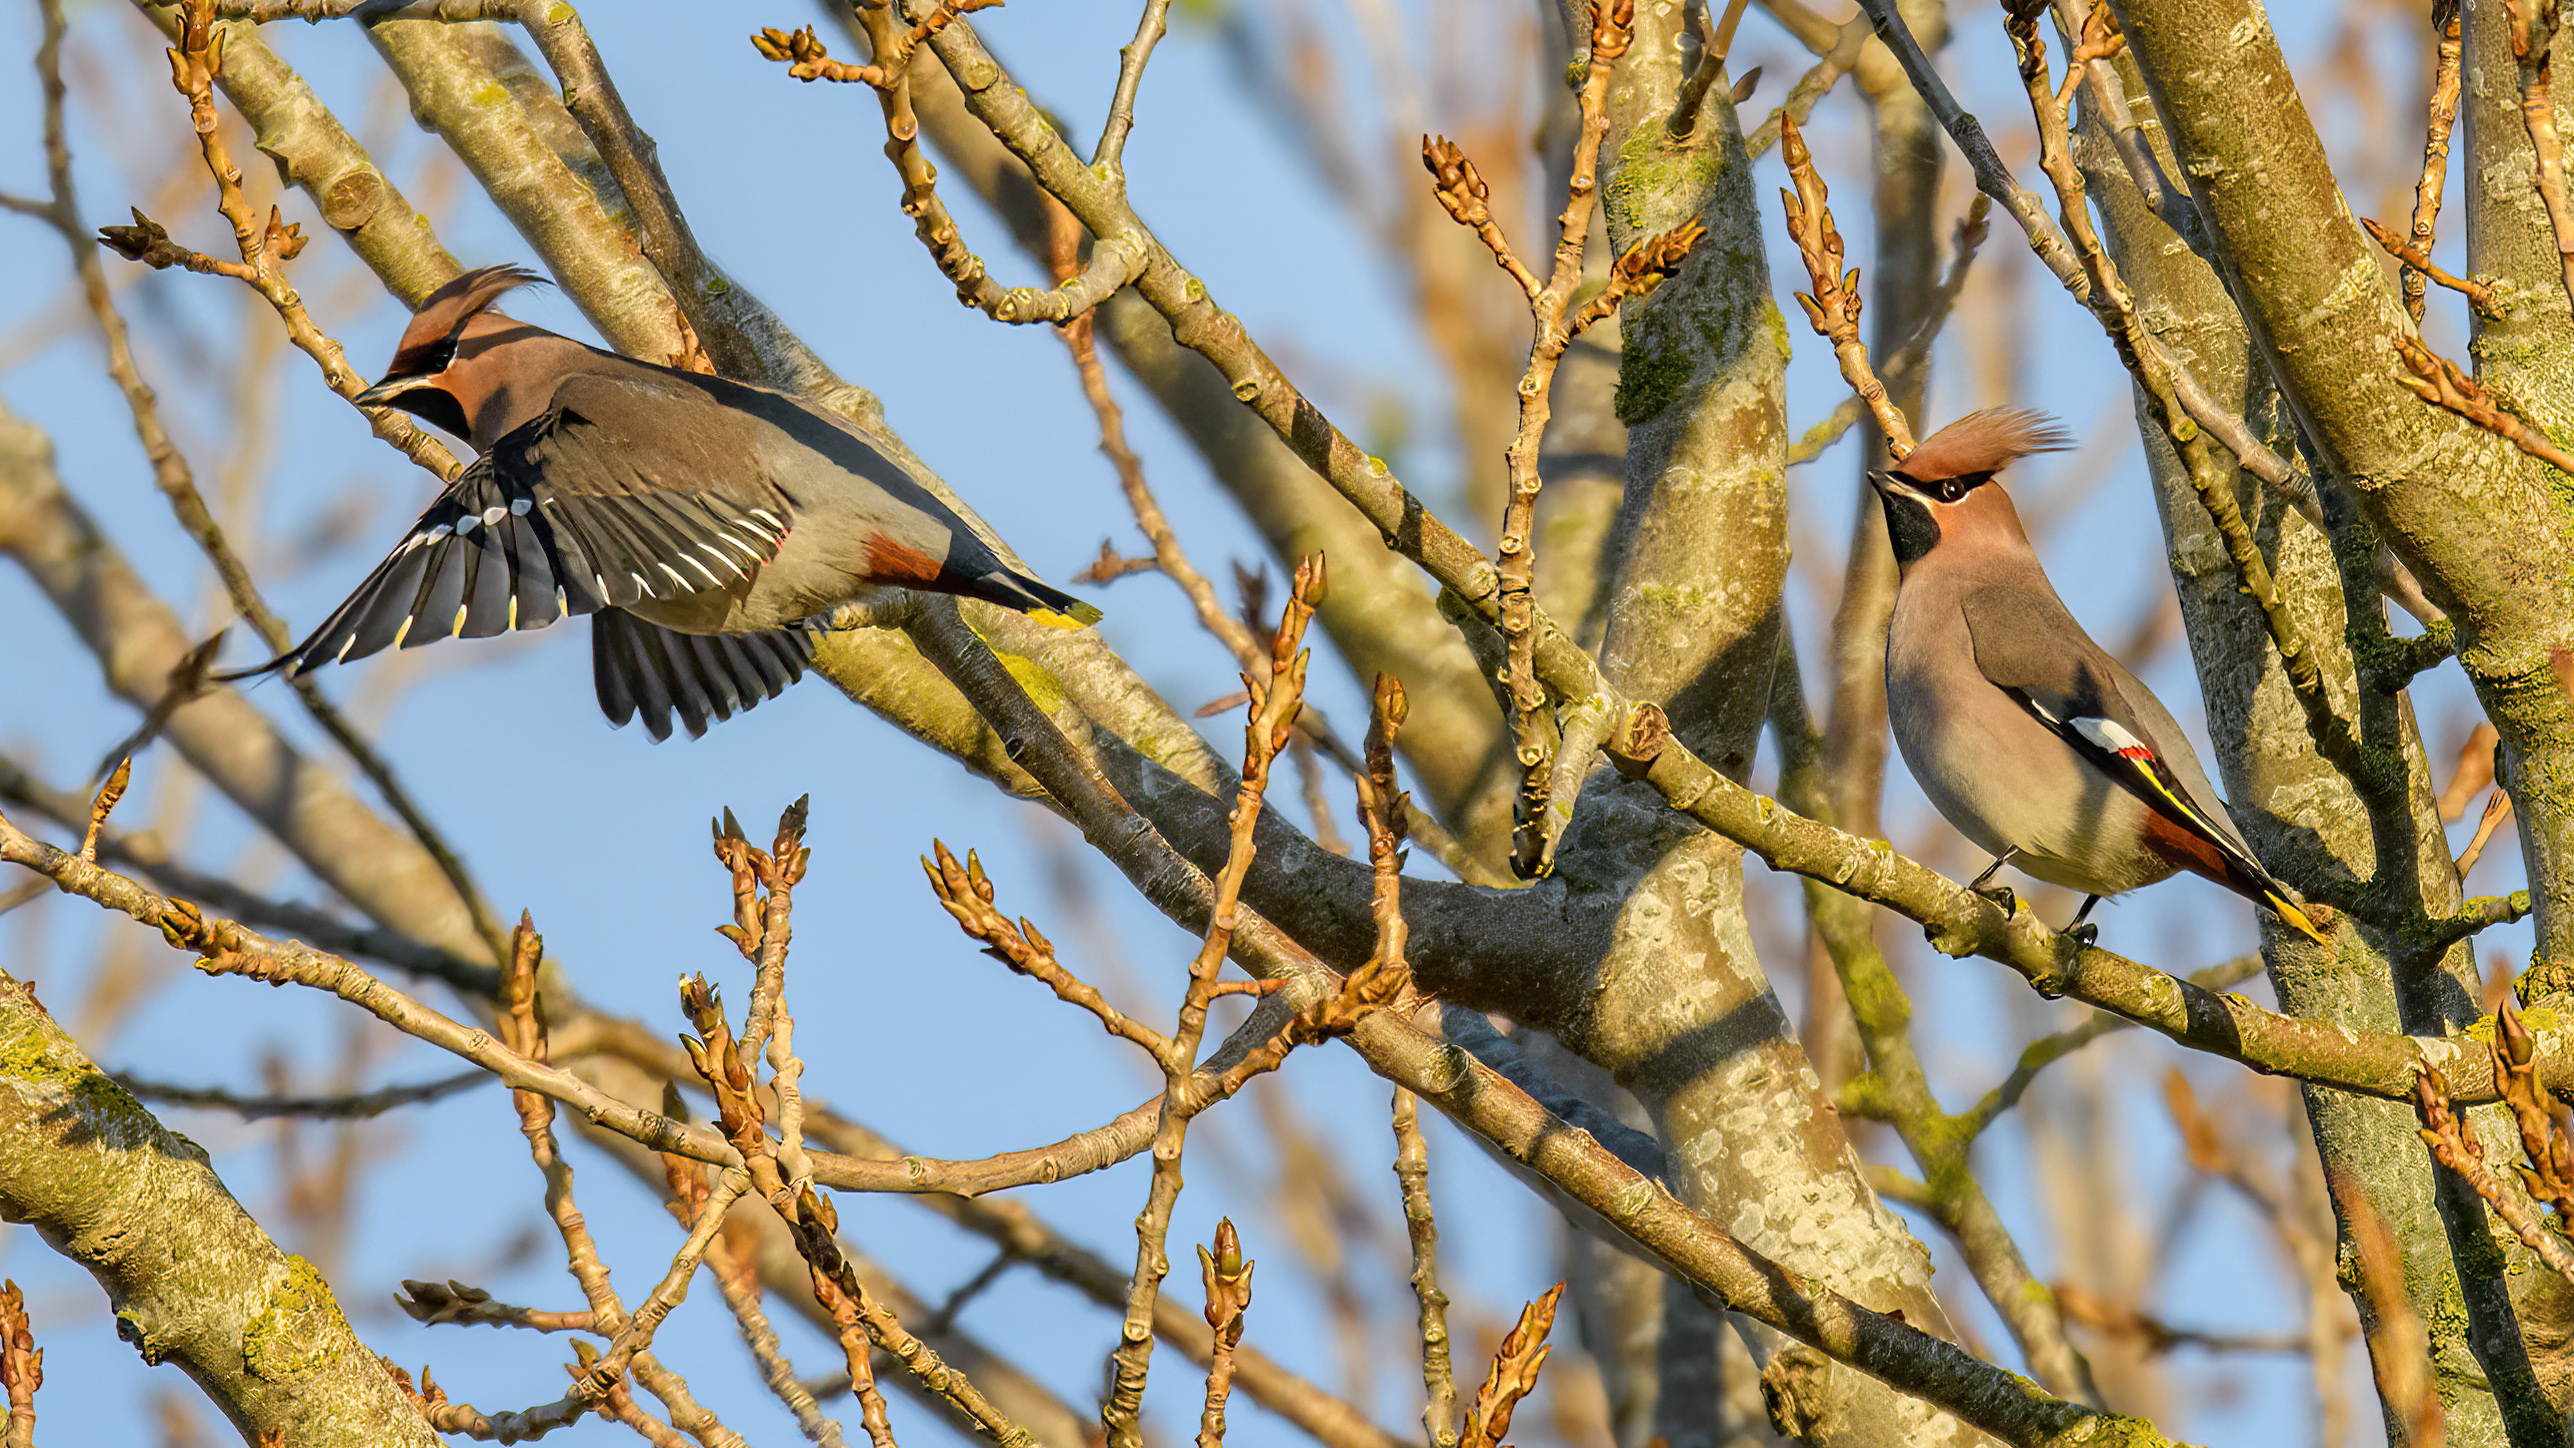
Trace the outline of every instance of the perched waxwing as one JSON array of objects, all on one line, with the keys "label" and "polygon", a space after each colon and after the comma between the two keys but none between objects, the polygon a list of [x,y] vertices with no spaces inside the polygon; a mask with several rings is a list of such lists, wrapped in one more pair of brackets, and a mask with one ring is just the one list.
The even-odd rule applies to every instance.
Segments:
[{"label": "perched waxwing", "polygon": [[1980,893],[2002,865],[2087,895],[2073,927],[2087,941],[2097,928],[2081,924],[2098,901],[2189,869],[2269,909],[2291,927],[2324,942],[2296,898],[2257,861],[2172,715],[2134,676],[2098,646],[2071,616],[2046,577],[1996,473],[2025,455],[2067,447],[2067,435],[2032,410],[1992,409],[1968,415],[1932,435],[1894,469],[1868,474],[1883,506],[1901,575],[1887,639],[1886,676],[1892,733],[1907,764],[1931,801],[1964,835],[1997,858],[1973,884]]},{"label": "perched waxwing", "polygon": [[385,377],[356,400],[400,408],[469,441],[479,454],[394,551],[314,633],[286,655],[234,678],[280,669],[294,675],[396,646],[543,626],[565,616],[591,616],[596,697],[615,725],[640,715],[655,740],[668,738],[675,713],[692,735],[780,693],[811,661],[810,619],[876,585],[897,585],[988,600],[1068,628],[1097,621],[1100,611],[1006,564],[959,515],[839,418],[785,393],[618,356],[510,318],[493,306],[507,291],[544,280],[520,267],[487,267],[465,273],[434,292],[413,316]]}]

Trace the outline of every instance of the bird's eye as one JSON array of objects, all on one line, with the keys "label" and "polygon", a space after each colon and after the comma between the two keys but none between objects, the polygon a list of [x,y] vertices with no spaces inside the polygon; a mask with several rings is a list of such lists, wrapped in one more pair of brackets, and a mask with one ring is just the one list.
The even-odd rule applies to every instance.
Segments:
[{"label": "bird's eye", "polygon": [[1968,482],[1959,478],[1949,478],[1941,481],[1937,486],[1937,496],[1941,501],[1951,503],[1959,501],[1968,490]]},{"label": "bird's eye", "polygon": [[456,339],[448,338],[436,344],[423,354],[414,370],[419,375],[432,375],[444,371],[454,359],[458,345]]}]

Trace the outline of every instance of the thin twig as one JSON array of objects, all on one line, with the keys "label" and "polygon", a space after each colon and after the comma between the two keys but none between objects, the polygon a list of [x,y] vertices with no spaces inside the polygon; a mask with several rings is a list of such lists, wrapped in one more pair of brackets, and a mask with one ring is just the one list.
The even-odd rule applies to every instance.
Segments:
[{"label": "thin twig", "polygon": [[[1005,287],[992,279],[984,262],[970,249],[936,189],[936,169],[920,145],[909,80],[911,53],[959,14],[993,5],[999,0],[943,0],[930,19],[916,26],[905,23],[894,0],[863,0],[855,14],[875,53],[869,65],[850,65],[830,60],[826,46],[809,26],[792,33],[769,28],[751,37],[755,48],[766,58],[788,63],[794,79],[865,83],[877,92],[888,138],[885,150],[904,183],[902,209],[915,220],[916,235],[957,290],[959,300],[1002,322],[1062,324],[1085,314],[1133,279],[1144,263],[1143,249],[1129,236],[1102,237],[1079,276],[1056,288]],[[1169,0],[1148,0],[1147,22],[1156,26]]]},{"label": "thin twig", "polygon": [[1050,987],[1058,999],[1091,1013],[1110,1034],[1133,1042],[1162,1065],[1173,1059],[1173,1043],[1152,1027],[1122,1014],[1098,991],[1059,963],[1052,943],[1025,917],[1014,923],[994,907],[995,888],[972,850],[961,865],[943,841],[933,841],[935,859],[923,858],[921,862],[935,895],[967,935],[984,943],[985,953],[1009,967]]},{"label": "thin twig", "polygon": [[2058,120],[2069,128],[2074,94],[2087,76],[2099,74],[2099,65],[2125,51],[2125,42],[2114,17],[2105,4],[2093,7],[2083,18],[2074,48],[2068,57],[2066,73],[2055,94],[2053,107]]},{"label": "thin twig", "polygon": [[1105,174],[1123,176],[1122,153],[1134,123],[1134,111],[1144,70],[1156,45],[1165,33],[1170,0],[1145,0],[1134,39],[1120,51],[1121,65],[1110,105],[1092,160],[1093,167]]},{"label": "thin twig", "polygon": [[1687,17],[1701,43],[1698,58],[1684,79],[1674,110],[1666,123],[1667,133],[1676,140],[1686,139],[1695,130],[1698,114],[1713,83],[1723,75],[1734,26],[1738,24],[1747,0],[1729,0],[1721,41],[1710,21],[1706,3],[1690,5]]},{"label": "thin twig", "polygon": [[492,1080],[490,1073],[477,1069],[419,1084],[387,1087],[367,1093],[311,1096],[245,1096],[218,1088],[194,1088],[151,1081],[123,1073],[111,1073],[121,1086],[140,1099],[184,1107],[224,1111],[246,1120],[292,1117],[325,1120],[350,1120],[370,1118],[400,1107],[431,1102]]},{"label": "thin twig", "polygon": [[724,1171],[701,1205],[688,1235],[662,1278],[624,1322],[599,1358],[587,1364],[575,1388],[604,1397],[606,1390],[621,1378],[638,1356],[647,1351],[661,1324],[683,1301],[706,1252],[723,1225],[725,1214],[750,1184],[749,1174],[738,1167]]},{"label": "thin twig", "polygon": [[0,1388],[4,1388],[9,1403],[5,1430],[0,1430],[0,1448],[35,1448],[35,1393],[42,1387],[44,1350],[36,1346],[21,1290],[13,1279],[0,1283]]},{"label": "thin twig", "polygon": [[2293,1354],[2305,1352],[2310,1344],[2303,1332],[2231,1333],[2177,1327],[2138,1307],[2101,1298],[2070,1282],[2059,1282],[2052,1287],[2068,1320],[2103,1335],[2131,1340],[2143,1357],[2157,1357],[2183,1346],[2215,1353]]},{"label": "thin twig", "polygon": [[[1095,318],[1087,312],[1058,329],[1100,428],[1100,451],[1110,460],[1132,513],[1154,552],[1149,564],[1178,586],[1189,600],[1201,626],[1218,640],[1246,672],[1265,668],[1264,653],[1248,628],[1224,608],[1213,583],[1191,563],[1150,487],[1141,461],[1127,441],[1121,408],[1110,388],[1095,343]],[[1058,221],[1054,262],[1059,281],[1073,276],[1079,227],[1059,206],[1048,210]]]},{"label": "thin twig", "polygon": [[1794,121],[1782,118],[1781,151],[1795,189],[1780,191],[1788,227],[1807,269],[1813,293],[1796,293],[1814,331],[1831,343],[1844,380],[1874,416],[1892,457],[1899,461],[1914,449],[1913,431],[1872,368],[1857,326],[1862,306],[1857,269],[1843,270],[1844,246],[1829,209],[1827,189]]},{"label": "thin twig", "polygon": [[[1426,1145],[1418,1126],[1417,1097],[1399,1086],[1392,1101],[1392,1126],[1397,1148],[1393,1169],[1400,1186],[1412,1262],[1410,1280],[1416,1301],[1425,1401],[1423,1423],[1431,1448],[1457,1448],[1456,1397],[1446,1316],[1448,1297],[1438,1286],[1436,1267],[1437,1231],[1429,1189]],[[1404,797],[1396,788],[1394,749],[1409,708],[1401,681],[1380,673],[1375,682],[1365,771],[1359,775],[1359,816],[1369,838],[1369,855],[1376,882],[1373,904],[1377,935],[1374,959],[1407,971],[1408,927],[1400,907]]]},{"label": "thin twig", "polygon": [[406,1279],[395,1304],[415,1321],[425,1325],[454,1324],[520,1328],[544,1333],[567,1332],[597,1332],[594,1314],[584,1311],[570,1312],[535,1309],[498,1301],[488,1291],[451,1279],[443,1284]]},{"label": "thin twig", "polygon": [[2478,861],[2499,826],[2509,818],[2513,807],[2509,792],[2497,787],[2489,797],[2470,842],[2456,859],[2455,866],[2462,880]]},{"label": "thin twig", "polygon": [[2397,379],[2427,403],[2443,408],[2508,441],[2526,453],[2561,471],[2574,472],[2574,457],[2525,420],[2507,409],[2478,381],[2453,362],[2436,354],[2409,338],[2397,336],[2390,339],[2412,374]]},{"label": "thin twig", "polygon": [[1226,863],[1218,875],[1209,926],[1192,961],[1175,1031],[1163,1061],[1167,1086],[1153,1144],[1153,1166],[1145,1206],[1136,1219],[1137,1252],[1118,1346],[1112,1354],[1110,1386],[1100,1418],[1110,1448],[1140,1448],[1142,1398],[1154,1344],[1153,1312],[1168,1265],[1166,1242],[1171,1212],[1182,1186],[1181,1156],[1191,1115],[1184,1085],[1203,1038],[1207,1013],[1238,922],[1240,891],[1257,850],[1253,839],[1272,765],[1285,745],[1300,704],[1310,655],[1302,648],[1303,636],[1326,588],[1326,570],[1320,554],[1301,561],[1273,645],[1267,678],[1242,674],[1252,700]]},{"label": "thin twig", "polygon": [[2437,1068],[2424,1065],[2417,1074],[2415,1104],[2420,1124],[2419,1133],[2439,1165],[2462,1176],[2485,1202],[2539,1259],[2570,1283],[2574,1283],[2574,1255],[2561,1235],[2531,1211],[2526,1201],[2503,1186],[2487,1167],[2477,1135],[2452,1108],[2445,1081]]},{"label": "thin twig", "polygon": [[[2437,36],[2434,76],[2426,108],[2423,168],[2415,189],[2405,269],[2400,277],[2405,305],[2417,328],[2426,313],[2427,281],[2432,274],[2426,260],[2436,237],[2436,221],[2442,205],[2449,150],[2461,99],[2462,7],[2460,0],[2436,0],[2431,9],[2431,25]],[[2414,256],[2426,258],[2417,264]]]},{"label": "thin twig", "polygon": [[1236,1353],[1244,1331],[1246,1314],[1251,1298],[1251,1278],[1255,1263],[1242,1255],[1237,1231],[1228,1217],[1218,1223],[1213,1250],[1199,1247],[1205,1302],[1204,1316],[1214,1334],[1212,1357],[1205,1386],[1197,1448],[1222,1448],[1226,1433],[1226,1405],[1231,1389]]},{"label": "thin twig", "polygon": [[132,763],[130,758],[121,759],[98,791],[91,807],[82,843],[77,853],[83,863],[96,863],[101,834],[130,783]]},{"label": "thin twig", "polygon": [[2445,822],[2455,822],[2463,817],[2466,805],[2475,795],[2494,783],[2499,763],[2499,732],[2490,722],[2479,722],[2462,745],[2450,778],[2441,788],[2435,800],[2440,818]]},{"label": "thin twig", "polygon": [[1419,1129],[1416,1096],[1399,1086],[1393,1096],[1392,1121],[1397,1147],[1394,1170],[1399,1182],[1412,1257],[1411,1285],[1415,1294],[1425,1396],[1423,1423],[1431,1448],[1458,1448],[1457,1397],[1446,1316],[1449,1299],[1438,1285],[1436,1271],[1437,1230],[1429,1191],[1426,1143]]},{"label": "thin twig", "polygon": [[1533,304],[1543,294],[1546,284],[1531,271],[1515,252],[1489,210],[1489,187],[1470,158],[1445,136],[1423,137],[1423,163],[1434,179],[1434,194],[1454,221],[1476,233],[1505,272],[1510,275]]},{"label": "thin twig", "polygon": [[[1878,379],[1900,390],[1928,361],[1933,347],[1960,296],[1970,267],[1989,231],[1990,198],[1979,192],[1971,199],[1966,214],[1957,222],[1953,256],[1949,267],[1911,334],[1891,352]],[[1812,460],[1839,440],[1865,414],[1872,414],[1874,408],[1862,390],[1854,390],[1822,421],[1811,427],[1787,451],[1790,466]]]},{"label": "thin twig", "polygon": [[421,1371],[419,1388],[413,1388],[408,1372],[387,1362],[388,1371],[397,1385],[408,1394],[425,1421],[438,1432],[485,1442],[519,1443],[536,1440],[589,1416],[593,1407],[570,1395],[523,1410],[486,1413],[467,1404],[451,1402],[426,1365]]},{"label": "thin twig", "polygon": [[[2453,275],[2430,262],[2424,242],[2402,238],[2371,218],[2362,217],[2360,222],[2369,235],[2391,256],[2404,264],[2402,276],[2408,291],[2408,305],[2416,310],[2415,320],[2419,323],[2420,292],[2426,278],[2465,297],[2478,313],[2490,318],[2502,315],[2493,286]],[[2417,231],[2423,225],[2417,219]]]},{"label": "thin twig", "polygon": [[735,921],[719,929],[756,969],[754,988],[740,1045],[746,1063],[757,1059],[767,1040],[783,993],[785,960],[791,941],[791,890],[803,877],[812,852],[802,844],[809,808],[809,796],[801,796],[783,810],[769,851],[751,847],[729,808],[714,825],[715,853],[731,874],[735,900]]},{"label": "thin twig", "polygon": [[2569,306],[2574,306],[2574,206],[2568,200],[2563,143],[2556,125],[2551,79],[2552,54],[2559,21],[2559,0],[2508,0],[2510,45],[2517,65],[2522,116],[2533,147],[2533,185],[2545,208],[2558,249]]},{"label": "thin twig", "polygon": [[1788,120],[1804,125],[1817,103],[1854,69],[1870,35],[1865,14],[1855,16],[1841,28],[1838,40],[1794,83],[1783,102],[1744,138],[1747,154],[1756,161],[1777,143]]}]

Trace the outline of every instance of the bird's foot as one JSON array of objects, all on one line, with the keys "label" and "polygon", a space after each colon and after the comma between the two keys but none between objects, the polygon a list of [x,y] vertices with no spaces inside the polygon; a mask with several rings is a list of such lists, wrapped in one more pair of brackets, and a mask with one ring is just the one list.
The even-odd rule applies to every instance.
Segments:
[{"label": "bird's foot", "polygon": [[1978,884],[1969,887],[1973,893],[1998,907],[2007,918],[2016,913],[2018,903],[2013,888],[2005,884]]},{"label": "bird's foot", "polygon": [[2099,930],[2098,924],[2084,923],[2071,926],[2064,933],[2078,945],[2088,948],[2095,945]]}]

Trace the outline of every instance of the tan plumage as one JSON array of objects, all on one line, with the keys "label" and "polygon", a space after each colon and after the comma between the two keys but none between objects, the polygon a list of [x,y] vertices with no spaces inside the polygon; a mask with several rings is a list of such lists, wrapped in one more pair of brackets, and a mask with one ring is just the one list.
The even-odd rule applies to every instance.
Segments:
[{"label": "tan plumage", "polygon": [[480,456],[423,516],[406,540],[310,638],[268,666],[298,672],[392,647],[541,626],[568,615],[594,616],[594,678],[603,710],[618,725],[640,713],[656,740],[667,736],[675,713],[692,735],[783,690],[811,658],[807,620],[873,588],[890,585],[983,598],[1071,628],[1097,620],[1099,611],[1008,564],[961,515],[843,420],[786,393],[624,358],[513,319],[493,306],[507,292],[542,279],[519,268],[489,267],[462,274],[425,300],[406,330],[386,376],[358,400],[402,408],[470,441]]},{"label": "tan plumage", "polygon": [[2094,901],[2191,870],[2270,909],[2293,928],[2325,940],[2294,898],[2258,861],[2168,709],[2082,630],[2049,583],[1995,473],[2033,452],[2066,447],[2068,439],[2042,415],[2017,408],[1973,413],[1933,435],[1895,469],[1873,474],[1901,571],[1885,654],[1890,721],[1899,750],[1934,805],[1969,838],[1998,857],[1978,886],[2006,861],[2039,880],[2081,890]]}]

